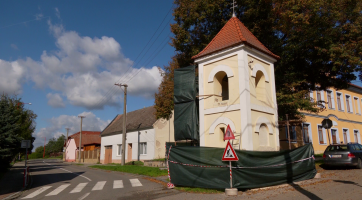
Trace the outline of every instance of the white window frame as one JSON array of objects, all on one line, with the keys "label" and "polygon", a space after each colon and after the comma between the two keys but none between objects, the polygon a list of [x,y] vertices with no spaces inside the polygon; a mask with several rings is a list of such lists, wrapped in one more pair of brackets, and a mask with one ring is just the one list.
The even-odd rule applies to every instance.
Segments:
[{"label": "white window frame", "polygon": [[[322,124],[317,124],[317,132],[318,140],[318,144],[323,145],[327,145],[327,142],[326,131],[323,127]],[[322,128],[323,139],[324,143],[320,143],[319,135],[318,126],[321,126]]]},{"label": "white window frame", "polygon": [[332,90],[328,89],[326,95],[327,93],[327,101],[328,99],[328,93],[332,94],[331,95],[331,98],[332,108],[329,108],[329,105],[328,108],[331,109],[335,109],[336,108],[335,105],[334,94]]},{"label": "white window frame", "polygon": [[330,134],[329,132],[330,136],[331,142],[333,145],[332,140],[333,142],[332,137],[332,130],[336,130],[336,136],[337,144],[341,144],[340,143],[339,133],[337,128],[331,128],[330,130]]},{"label": "white window frame", "polygon": [[311,97],[310,101],[313,102],[314,102],[313,93],[312,89],[310,92],[310,99]]},{"label": "white window frame", "polygon": [[[344,110],[344,101],[343,94],[340,92],[336,92],[336,98],[337,100],[337,96],[340,95],[341,107],[341,109],[337,108],[339,109],[337,110],[342,111],[344,112],[345,108]],[[338,102],[336,103],[338,104]],[[338,105],[336,106],[338,107]]]},{"label": "white window frame", "polygon": [[343,137],[344,130],[347,130],[347,139],[348,141],[347,142],[345,141],[343,141],[344,143],[345,144],[349,143],[350,141],[351,143],[350,136],[349,128],[342,128],[342,134],[343,140],[344,140],[344,135]]},{"label": "white window frame", "polygon": [[[122,156],[122,144],[117,144],[117,156]],[[118,153],[121,152],[121,154]]]},{"label": "white window frame", "polygon": [[[357,131],[358,132],[357,136],[358,140],[358,143],[361,144],[361,138],[360,131],[357,129],[353,129],[353,136],[354,140],[355,140],[354,136],[354,132]],[[355,142],[356,142],[357,141],[355,141]]]},{"label": "white window frame", "polygon": [[[147,155],[147,142],[140,142],[139,145],[139,149],[140,153],[138,154],[143,155]],[[142,154],[141,151],[141,147],[142,149]]]},{"label": "white window frame", "polygon": [[[357,106],[355,110],[356,110],[356,114],[358,115],[362,115],[361,114],[360,99],[358,97],[354,96],[353,99],[356,100]],[[356,102],[352,103],[355,104],[355,103]]]},{"label": "white window frame", "polygon": [[349,104],[350,110],[349,112],[346,108],[346,111],[349,113],[353,113],[354,108],[353,110],[352,96],[348,94],[345,94],[345,98],[346,100],[344,101],[347,101],[347,95],[350,99]]},{"label": "white window frame", "polygon": [[311,124],[311,123],[304,122],[303,124],[302,122],[302,127],[303,139],[304,142],[304,125],[308,125],[308,133],[310,142],[308,143],[313,143],[312,131]]}]

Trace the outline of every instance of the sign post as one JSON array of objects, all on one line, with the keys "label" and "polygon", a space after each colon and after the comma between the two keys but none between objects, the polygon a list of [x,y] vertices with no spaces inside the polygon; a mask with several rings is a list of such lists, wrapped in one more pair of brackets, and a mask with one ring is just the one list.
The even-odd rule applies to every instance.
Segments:
[{"label": "sign post", "polygon": [[324,119],[322,122],[322,127],[326,129],[327,129],[328,134],[328,138],[329,144],[331,144],[330,139],[329,130],[333,125],[333,123],[330,119],[326,118],[328,119]]},{"label": "sign post", "polygon": [[[230,180],[230,189],[225,189],[226,196],[227,195],[231,195],[236,196],[237,194],[237,190],[236,188],[232,188],[232,168],[231,161],[237,161],[239,160],[236,153],[235,152],[231,144],[230,145],[230,140],[228,141],[223,154],[222,161],[229,161]],[[227,130],[225,134],[225,138],[228,136],[228,137],[232,138],[231,137],[234,136],[232,132],[231,131],[230,127],[228,126]],[[226,134],[229,134],[227,133],[232,134],[232,136],[230,135],[229,136]],[[227,131],[230,130],[229,132]],[[234,138],[235,140],[235,137]]]},{"label": "sign post", "polygon": [[26,149],[25,154],[25,169],[27,165],[27,156],[28,148],[30,148],[30,140],[22,140],[21,143],[21,148],[25,148]]}]

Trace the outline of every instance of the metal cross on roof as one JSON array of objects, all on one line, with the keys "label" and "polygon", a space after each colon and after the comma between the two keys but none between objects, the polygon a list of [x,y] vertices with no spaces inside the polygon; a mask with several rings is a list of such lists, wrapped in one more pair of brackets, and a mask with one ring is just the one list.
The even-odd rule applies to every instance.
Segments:
[{"label": "metal cross on roof", "polygon": [[235,0],[233,0],[232,6],[233,10],[233,14],[232,17],[236,17],[235,12],[234,8],[235,10],[235,7],[237,7]]}]

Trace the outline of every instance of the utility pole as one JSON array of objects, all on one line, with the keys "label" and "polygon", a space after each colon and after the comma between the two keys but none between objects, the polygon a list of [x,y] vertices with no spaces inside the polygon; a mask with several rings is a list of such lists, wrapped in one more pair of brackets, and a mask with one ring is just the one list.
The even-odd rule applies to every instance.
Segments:
[{"label": "utility pole", "polygon": [[126,84],[114,84],[120,87],[124,87],[124,110],[122,118],[123,118],[123,123],[122,140],[122,154],[121,165],[124,165],[125,163],[125,157],[126,135],[126,109],[127,93],[127,89],[128,85]]},{"label": "utility pole", "polygon": [[71,128],[65,128],[67,131],[66,146],[65,151],[65,162],[66,160],[67,152],[68,138],[68,133],[70,129]]},{"label": "utility pole", "polygon": [[80,129],[80,133],[79,148],[79,159],[78,160],[80,164],[81,161],[81,151],[82,137],[82,119],[86,117],[84,116],[79,116],[77,117],[81,118]]}]

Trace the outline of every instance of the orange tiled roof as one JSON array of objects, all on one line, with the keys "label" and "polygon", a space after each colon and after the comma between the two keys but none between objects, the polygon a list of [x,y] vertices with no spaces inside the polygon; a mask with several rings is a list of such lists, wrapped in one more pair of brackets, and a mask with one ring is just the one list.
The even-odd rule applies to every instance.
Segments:
[{"label": "orange tiled roof", "polygon": [[274,58],[279,59],[280,57],[274,54],[270,51],[252,34],[238,18],[232,17],[219,32],[213,39],[201,52],[191,58],[194,59],[199,58],[216,52],[234,46],[244,43],[265,53],[270,56]]},{"label": "orange tiled roof", "polygon": [[[82,131],[82,142],[81,146],[84,147],[84,145],[95,144],[99,144],[100,146],[101,142],[100,131]],[[69,136],[68,139],[74,139],[75,141],[76,147],[79,148],[79,142],[80,136],[79,138],[80,132],[78,132],[74,134]]]}]

